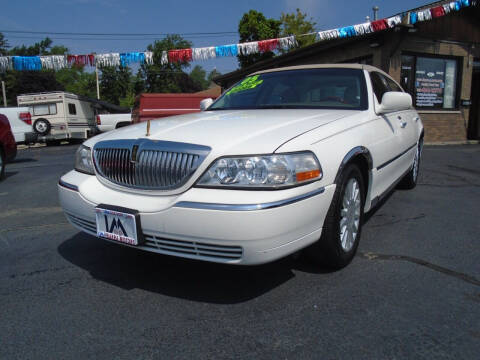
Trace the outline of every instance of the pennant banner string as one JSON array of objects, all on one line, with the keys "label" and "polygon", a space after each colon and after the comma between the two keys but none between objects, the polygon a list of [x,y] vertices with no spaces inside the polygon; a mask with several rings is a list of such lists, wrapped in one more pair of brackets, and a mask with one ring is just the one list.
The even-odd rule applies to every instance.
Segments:
[{"label": "pennant banner string", "polygon": [[[458,0],[415,11],[410,11],[392,17],[340,28],[280,38],[226,45],[184,49],[174,49],[162,52],[159,65],[165,65],[169,63],[183,63],[225,57],[244,56],[264,52],[279,50],[287,50],[298,46],[297,38],[308,36],[314,36],[317,42],[326,41],[341,38],[349,38],[389,29],[402,24],[414,24],[443,16],[470,6],[477,6],[480,0]],[[43,69],[58,70],[68,67],[79,66],[128,66],[133,63],[155,65],[153,53],[147,50],[146,52],[136,52],[76,55],[72,54],[65,55],[29,56],[0,56],[0,72],[5,72],[11,70],[39,70]]]}]

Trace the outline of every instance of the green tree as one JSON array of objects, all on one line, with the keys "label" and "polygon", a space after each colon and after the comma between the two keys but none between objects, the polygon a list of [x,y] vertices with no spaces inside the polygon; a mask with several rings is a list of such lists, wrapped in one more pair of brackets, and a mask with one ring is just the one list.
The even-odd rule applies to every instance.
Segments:
[{"label": "green tree", "polygon": [[141,86],[144,91],[152,93],[177,93],[181,92],[188,93],[200,91],[201,87],[196,84],[188,74],[182,71],[189,66],[188,62],[184,62],[161,64],[162,52],[174,49],[184,49],[192,47],[192,43],[184,39],[178,35],[168,35],[167,37],[152,44],[148,45],[147,50],[153,52],[153,65],[143,64],[141,65],[138,76],[140,80],[136,82],[135,86],[138,91]]},{"label": "green tree", "polygon": [[[6,85],[7,97],[9,106],[15,106],[17,95],[28,93],[40,92],[59,91],[65,90],[65,85],[57,80],[56,73],[52,70],[30,71],[18,71],[12,70],[0,75],[0,79],[5,81]],[[11,48],[6,55],[17,56],[57,55],[67,53],[68,49],[63,46],[52,46],[52,39],[47,38],[30,46],[23,45]],[[4,43],[6,41],[3,37]]]},{"label": "green tree", "polygon": [[215,67],[209,74],[207,78],[209,85],[214,81],[212,80],[219,76],[222,75]]},{"label": "green tree", "polygon": [[131,95],[133,91],[132,82],[132,74],[129,67],[119,66],[116,67],[110,66],[101,68],[100,85],[100,95],[101,99],[116,105],[120,105],[121,100]]},{"label": "green tree", "polygon": [[3,33],[0,33],[0,56],[4,56],[8,54],[8,50],[9,46],[7,39],[4,37]]},{"label": "green tree", "polygon": [[[298,36],[299,35],[313,33],[316,31],[315,28],[316,23],[314,22],[312,18],[308,19],[306,13],[302,13],[297,7],[296,13],[282,13],[280,20],[281,24],[281,30],[280,37],[286,37],[292,35],[297,36],[297,41],[298,45],[294,48],[297,48],[307,46],[314,43],[316,36],[315,34],[304,36]],[[281,50],[281,52],[287,52],[291,49],[287,50]]]},{"label": "green tree", "polygon": [[68,48],[61,46],[52,46],[53,42],[50,38],[46,38],[28,47],[24,45],[11,48],[9,52],[10,56],[27,56],[50,55],[63,55],[68,52]]},{"label": "green tree", "polygon": [[201,66],[197,65],[191,70],[190,75],[191,79],[203,90],[207,89],[209,87],[210,83],[206,78],[206,72]]},{"label": "green tree", "polygon": [[66,68],[59,70],[55,74],[56,80],[64,87],[65,91],[80,95],[87,96],[87,97],[96,98],[96,77],[94,73],[85,72],[83,67],[73,67],[71,68]]},{"label": "green tree", "polygon": [[[275,38],[279,38],[281,22],[278,20],[265,18],[263,14],[254,10],[250,10],[249,12],[244,14],[239,23],[238,29],[240,38],[240,43],[256,41]],[[243,68],[247,67],[258,61],[269,59],[275,56],[273,52],[267,52],[265,53],[260,53],[248,55],[237,55],[240,67]]]}]

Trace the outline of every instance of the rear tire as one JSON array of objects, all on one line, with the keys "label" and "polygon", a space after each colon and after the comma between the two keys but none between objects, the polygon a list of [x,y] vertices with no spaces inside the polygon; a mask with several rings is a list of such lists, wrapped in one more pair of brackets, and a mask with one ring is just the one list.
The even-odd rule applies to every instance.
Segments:
[{"label": "rear tire", "polygon": [[2,148],[0,146],[0,180],[1,180],[5,177],[5,173],[6,159]]},{"label": "rear tire", "polygon": [[415,188],[417,184],[420,165],[421,155],[423,147],[423,139],[420,139],[417,144],[416,151],[413,163],[412,168],[405,176],[400,182],[398,186],[401,189],[411,189]]},{"label": "rear tire", "polygon": [[329,267],[335,269],[341,269],[350,263],[355,255],[359,244],[364,213],[365,193],[364,179],[359,168],[356,164],[349,164],[345,168],[342,173],[339,180],[329,209],[325,219],[322,234],[319,241],[308,248],[309,255],[316,260]]},{"label": "rear tire", "polygon": [[51,129],[51,125],[49,121],[47,119],[42,118],[35,120],[35,122],[33,124],[33,128],[35,132],[41,136],[45,136],[49,134]]}]

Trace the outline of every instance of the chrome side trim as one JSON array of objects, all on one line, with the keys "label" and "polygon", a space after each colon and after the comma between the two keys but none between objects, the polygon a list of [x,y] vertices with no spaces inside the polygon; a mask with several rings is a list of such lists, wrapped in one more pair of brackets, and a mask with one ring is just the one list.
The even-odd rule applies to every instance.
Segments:
[{"label": "chrome side trim", "polygon": [[417,146],[417,143],[415,143],[402,152],[386,162],[380,165],[376,168],[377,170],[377,171],[385,167],[393,162],[405,154],[412,149]]},{"label": "chrome side trim", "polygon": [[322,187],[313,191],[300,195],[290,198],[273,202],[268,203],[256,204],[231,204],[209,203],[196,202],[182,201],[175,204],[174,207],[187,208],[210,210],[237,211],[250,211],[259,210],[270,209],[287,205],[321,194],[326,190]]},{"label": "chrome side trim", "polygon": [[70,190],[76,191],[78,192],[79,190],[77,186],[66,182],[60,179],[58,183],[58,185]]}]

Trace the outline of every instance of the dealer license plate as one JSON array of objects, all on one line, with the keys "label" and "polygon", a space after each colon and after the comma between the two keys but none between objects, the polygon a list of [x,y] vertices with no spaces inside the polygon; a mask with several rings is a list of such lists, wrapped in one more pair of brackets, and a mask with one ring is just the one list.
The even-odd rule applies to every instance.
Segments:
[{"label": "dealer license plate", "polygon": [[107,205],[99,205],[96,209],[96,214],[97,236],[101,238],[112,240],[131,245],[140,245],[142,238],[139,225],[139,216],[137,211],[123,208],[112,207]]}]

